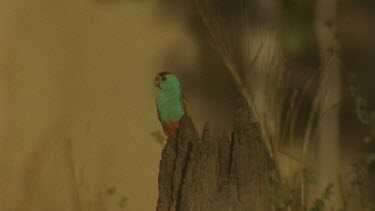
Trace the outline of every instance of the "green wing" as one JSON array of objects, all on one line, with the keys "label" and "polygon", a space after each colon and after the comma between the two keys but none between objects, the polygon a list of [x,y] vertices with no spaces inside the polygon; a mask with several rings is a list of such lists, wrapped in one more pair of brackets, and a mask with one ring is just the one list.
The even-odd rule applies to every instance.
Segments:
[{"label": "green wing", "polygon": [[157,115],[160,122],[161,122],[161,119],[159,109],[157,107]]}]

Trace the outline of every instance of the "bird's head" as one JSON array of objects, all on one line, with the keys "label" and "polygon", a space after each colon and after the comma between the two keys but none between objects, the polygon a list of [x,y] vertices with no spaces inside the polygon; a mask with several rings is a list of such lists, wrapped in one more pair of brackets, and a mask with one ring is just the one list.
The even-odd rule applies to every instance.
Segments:
[{"label": "bird's head", "polygon": [[176,76],[168,72],[160,72],[160,74],[159,72],[155,78],[154,83],[154,85],[157,87],[161,89],[165,87],[171,87],[179,88],[179,82]]}]

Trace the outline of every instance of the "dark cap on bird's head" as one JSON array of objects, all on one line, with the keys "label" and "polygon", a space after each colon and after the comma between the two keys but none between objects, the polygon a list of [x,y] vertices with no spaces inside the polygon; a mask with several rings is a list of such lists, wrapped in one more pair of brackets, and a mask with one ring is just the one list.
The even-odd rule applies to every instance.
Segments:
[{"label": "dark cap on bird's head", "polygon": [[166,78],[165,76],[171,73],[167,72],[160,72],[160,74],[159,72],[155,78],[154,83],[155,86],[160,88],[160,82],[167,79]]}]

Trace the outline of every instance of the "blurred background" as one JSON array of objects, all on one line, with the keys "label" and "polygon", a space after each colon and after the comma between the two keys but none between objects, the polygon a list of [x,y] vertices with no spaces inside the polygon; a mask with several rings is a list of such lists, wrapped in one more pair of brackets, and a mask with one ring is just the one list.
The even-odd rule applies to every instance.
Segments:
[{"label": "blurred background", "polygon": [[[375,66],[375,28],[374,5],[372,1],[331,1],[335,12],[332,18],[323,19],[322,24],[335,31],[327,35],[320,33],[316,23],[320,16],[314,1],[273,0],[229,1],[219,0],[213,1],[218,9],[215,18],[205,24],[203,12],[192,1],[152,0],[113,0],[57,1],[37,0],[28,2],[2,0],[0,7],[0,210],[154,210],[156,206],[158,170],[164,135],[156,114],[154,78],[158,72],[168,71],[176,74],[180,79],[184,92],[191,104],[194,120],[199,132],[207,121],[219,129],[230,133],[233,127],[240,89],[228,68],[228,64],[220,49],[231,58],[229,63],[234,65],[242,81],[251,84],[246,86],[255,102],[275,86],[263,87],[267,78],[258,73],[248,75],[245,70],[250,66],[254,69],[272,69],[268,63],[290,70],[283,96],[286,103],[278,103],[280,118],[284,120],[285,106],[293,96],[293,92],[287,92],[303,86],[312,78],[313,83],[301,98],[301,107],[297,118],[296,137],[303,136],[319,82],[315,76],[321,69],[326,52],[335,55],[334,68],[341,71],[328,81],[328,89],[339,87],[340,91],[332,93],[334,112],[333,144],[318,158],[324,162],[333,160],[334,172],[328,179],[365,155],[366,143],[362,140],[370,135],[371,121],[368,117],[374,107],[375,75],[373,70]],[[319,142],[313,143],[310,158],[319,155],[325,147]],[[275,114],[264,109],[262,103],[257,103],[260,113]],[[282,55],[280,61],[270,60],[276,51]],[[215,21],[222,25],[220,34],[212,25]],[[248,46],[247,51],[243,52],[241,46]],[[335,157],[323,157],[329,153]],[[225,43],[224,48],[216,41]],[[264,125],[272,125],[272,120]],[[303,145],[297,141],[297,146]]]}]

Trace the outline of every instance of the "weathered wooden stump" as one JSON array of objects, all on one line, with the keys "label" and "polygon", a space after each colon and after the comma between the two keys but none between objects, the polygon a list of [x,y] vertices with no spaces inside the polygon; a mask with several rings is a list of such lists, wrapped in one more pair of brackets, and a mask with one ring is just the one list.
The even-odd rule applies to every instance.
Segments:
[{"label": "weathered wooden stump", "polygon": [[260,132],[259,124],[253,120],[250,111],[244,104],[239,110],[236,119],[235,128],[231,139],[224,133],[213,131],[207,124],[200,139],[191,119],[187,116],[183,117],[177,139],[169,139],[162,152],[159,173],[159,197],[156,211],[230,211],[271,210],[271,202],[268,187],[274,166]]}]

